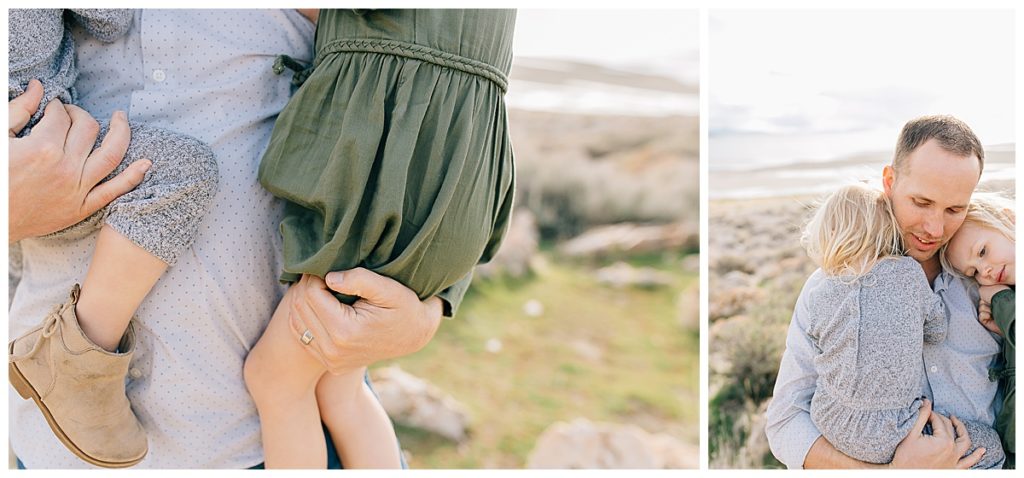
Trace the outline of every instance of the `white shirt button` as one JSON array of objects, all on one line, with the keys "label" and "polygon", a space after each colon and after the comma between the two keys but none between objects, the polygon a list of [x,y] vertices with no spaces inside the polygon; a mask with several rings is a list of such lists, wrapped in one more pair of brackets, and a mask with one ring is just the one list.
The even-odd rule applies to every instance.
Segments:
[{"label": "white shirt button", "polygon": [[930,372],[934,373],[937,372],[937,366],[933,365],[930,368]]},{"label": "white shirt button", "polygon": [[141,377],[142,375],[141,371],[139,369],[132,367],[129,371],[129,376],[133,379],[137,379]]},{"label": "white shirt button", "polygon": [[153,71],[152,76],[153,80],[157,82],[162,82],[166,79],[166,75],[165,71],[160,69],[157,69]]}]

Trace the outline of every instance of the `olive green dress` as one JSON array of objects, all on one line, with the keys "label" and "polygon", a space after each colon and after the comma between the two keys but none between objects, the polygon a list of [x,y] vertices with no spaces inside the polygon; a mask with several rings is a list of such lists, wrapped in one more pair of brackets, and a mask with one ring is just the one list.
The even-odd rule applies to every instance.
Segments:
[{"label": "olive green dress", "polygon": [[364,267],[397,280],[424,298],[437,294],[447,302],[446,315],[453,315],[470,282],[473,266],[494,256],[509,223],[514,192],[514,167],[504,100],[511,60],[515,10],[322,10],[317,24],[314,68],[279,117],[258,173],[262,186],[288,203],[281,226],[284,262],[281,281],[294,282],[304,273],[323,277],[329,271]]}]

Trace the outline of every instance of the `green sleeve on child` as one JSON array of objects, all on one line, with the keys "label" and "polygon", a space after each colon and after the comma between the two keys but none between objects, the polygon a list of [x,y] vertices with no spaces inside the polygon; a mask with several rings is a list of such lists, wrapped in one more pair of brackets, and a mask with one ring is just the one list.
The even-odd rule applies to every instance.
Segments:
[{"label": "green sleeve on child", "polygon": [[1004,468],[1014,468],[1015,448],[1015,304],[1015,292],[1012,288],[1000,292],[993,296],[991,303],[992,316],[1003,336],[1001,351],[1001,357],[1002,369],[997,371],[995,375],[999,377],[999,386],[1003,394],[1003,405],[996,419],[994,426],[1002,439],[1007,458]]}]

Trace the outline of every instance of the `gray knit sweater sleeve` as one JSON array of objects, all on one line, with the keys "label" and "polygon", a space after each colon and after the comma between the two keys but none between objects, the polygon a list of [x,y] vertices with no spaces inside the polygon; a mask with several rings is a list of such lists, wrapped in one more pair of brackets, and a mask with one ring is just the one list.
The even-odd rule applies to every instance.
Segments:
[{"label": "gray knit sweater sleeve", "polygon": [[919,291],[921,296],[917,299],[922,306],[922,314],[924,318],[924,342],[930,344],[939,344],[945,341],[948,329],[948,311],[938,294],[933,293],[929,287]]},{"label": "gray knit sweater sleeve", "polygon": [[88,33],[101,41],[109,43],[127,33],[132,24],[134,13],[131,9],[71,9],[67,11],[75,22],[84,27]]},{"label": "gray knit sweater sleeve", "polygon": [[[31,79],[38,79],[43,83],[44,91],[41,106],[56,98],[67,104],[75,102],[74,84],[76,77],[74,42],[65,24],[66,17],[80,24],[91,34],[103,41],[110,42],[125,34],[133,23],[133,11],[125,9],[83,9],[66,11],[59,9],[12,9],[8,12],[9,36],[9,100],[21,95]],[[44,108],[40,107],[28,126],[29,130],[42,115]]]}]

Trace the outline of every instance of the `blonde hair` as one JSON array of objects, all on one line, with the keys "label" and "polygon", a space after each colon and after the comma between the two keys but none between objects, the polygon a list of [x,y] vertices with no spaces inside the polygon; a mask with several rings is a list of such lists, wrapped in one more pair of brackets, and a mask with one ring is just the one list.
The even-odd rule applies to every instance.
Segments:
[{"label": "blonde hair", "polygon": [[902,240],[888,199],[882,192],[861,184],[843,186],[820,204],[804,229],[801,242],[811,259],[826,273],[833,276],[853,275],[858,277],[866,273],[880,260],[886,257],[896,256],[902,254]]},{"label": "blonde hair", "polygon": [[[999,193],[973,193],[962,227],[969,224],[987,228],[1001,234],[1015,244],[1015,216],[1013,200]],[[940,249],[940,260],[944,269],[965,277],[951,265],[947,257],[947,250],[949,241]]]}]

